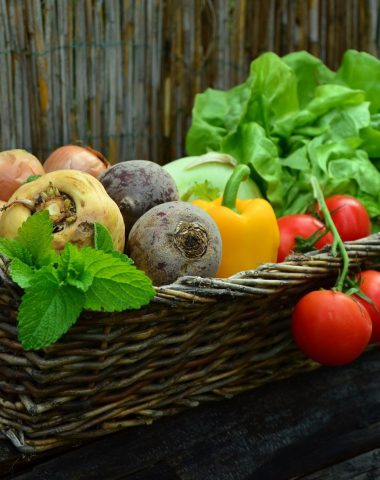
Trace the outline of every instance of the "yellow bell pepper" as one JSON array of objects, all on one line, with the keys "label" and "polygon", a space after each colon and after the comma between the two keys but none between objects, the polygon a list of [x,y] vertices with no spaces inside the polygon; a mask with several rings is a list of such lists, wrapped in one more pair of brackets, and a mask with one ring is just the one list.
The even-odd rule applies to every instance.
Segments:
[{"label": "yellow bell pepper", "polygon": [[250,199],[236,199],[237,194],[240,183],[250,172],[248,165],[237,165],[226,185],[223,196],[210,202],[202,200],[195,200],[191,202],[206,211],[214,220],[218,226],[222,240],[222,259],[218,270],[215,276],[221,278],[226,278],[238,272],[257,268],[260,264],[276,262],[280,238],[279,230],[274,210],[268,201],[260,198]]}]

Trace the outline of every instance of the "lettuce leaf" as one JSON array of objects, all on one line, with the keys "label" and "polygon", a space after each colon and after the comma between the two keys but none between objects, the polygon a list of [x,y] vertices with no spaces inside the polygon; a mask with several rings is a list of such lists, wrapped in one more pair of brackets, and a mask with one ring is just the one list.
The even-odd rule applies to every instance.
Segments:
[{"label": "lettuce leaf", "polygon": [[374,226],[380,224],[380,91],[380,61],[368,53],[348,50],[343,57],[339,69],[335,72],[331,70],[319,59],[306,52],[294,52],[281,58],[272,52],[267,52],[252,61],[246,81],[227,91],[208,89],[196,97],[192,115],[192,121],[186,137],[186,150],[189,155],[199,155],[210,150],[231,154],[238,162],[250,165],[253,180],[258,184],[265,197],[272,203],[277,216],[305,211],[312,201],[310,175],[316,175],[326,196],[336,193],[352,194],[361,200],[369,211]]}]

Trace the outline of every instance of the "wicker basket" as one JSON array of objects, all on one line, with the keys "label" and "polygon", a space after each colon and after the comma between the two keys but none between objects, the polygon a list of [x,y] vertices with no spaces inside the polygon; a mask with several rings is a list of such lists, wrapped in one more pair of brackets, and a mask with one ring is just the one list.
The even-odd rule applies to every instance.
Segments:
[{"label": "wicker basket", "polygon": [[[295,256],[281,264],[267,264],[253,271],[242,272],[226,280],[183,276],[175,284],[157,288],[157,294],[150,305],[140,310],[114,314],[85,314],[60,341],[45,350],[37,352],[25,352],[17,341],[16,316],[21,291],[10,282],[3,268],[0,285],[0,430],[23,453],[33,453],[65,445],[72,445],[131,426],[150,423],[163,415],[173,414],[184,408],[196,406],[200,403],[234,395],[254,387],[318,367],[316,363],[306,359],[293,343],[289,326],[290,313],[297,299],[304,293],[316,288],[333,286],[340,267],[340,258],[331,256],[327,247],[324,251]],[[361,268],[377,268],[380,260],[380,233],[359,241],[346,243],[351,271]]]}]

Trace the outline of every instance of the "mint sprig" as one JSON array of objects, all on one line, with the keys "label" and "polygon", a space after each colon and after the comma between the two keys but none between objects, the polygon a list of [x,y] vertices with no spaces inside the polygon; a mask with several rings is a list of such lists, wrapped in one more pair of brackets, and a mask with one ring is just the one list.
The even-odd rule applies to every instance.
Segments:
[{"label": "mint sprig", "polygon": [[54,270],[46,266],[34,274],[33,282],[25,291],[19,308],[18,317],[18,337],[25,350],[34,350],[46,347],[59,339],[76,321],[79,317],[84,304],[84,292],[73,286],[68,284],[62,284]]},{"label": "mint sprig", "polygon": [[127,309],[138,309],[142,304],[146,303],[146,292],[153,292],[151,281],[145,274],[141,276],[141,271],[134,266],[126,262],[99,250],[95,251],[87,247],[82,249],[81,253],[86,263],[85,268],[93,276],[93,280],[90,286],[86,292],[85,303],[85,308],[90,310],[99,311],[121,311]]},{"label": "mint sprig", "polygon": [[29,217],[18,230],[18,235],[17,239],[0,238],[0,252],[11,261],[11,277],[15,283],[25,288],[30,284],[32,277],[36,270],[53,262],[58,256],[52,246],[53,234],[53,224],[49,217],[49,213],[46,210]]},{"label": "mint sprig", "polygon": [[17,258],[13,258],[11,265],[11,276],[12,280],[16,283],[22,288],[26,288],[31,285],[33,275],[34,277],[35,270],[33,267]]},{"label": "mint sprig", "polygon": [[46,210],[30,216],[20,228],[16,239],[0,238],[0,253],[9,259],[11,276],[14,282],[24,289],[18,313],[18,338],[25,350],[35,350],[47,347],[61,338],[78,319],[83,310],[111,312],[132,309],[138,309],[149,303],[155,293],[152,283],[145,273],[134,266],[132,261],[128,256],[113,250],[113,242],[110,233],[103,225],[98,223],[94,225],[94,248],[86,247],[81,249],[68,242],[59,255],[52,247],[53,225]]},{"label": "mint sprig", "polygon": [[107,228],[103,225],[99,223],[94,223],[94,242],[95,248],[103,251],[107,253],[114,251],[113,241],[111,236]]},{"label": "mint sprig", "polygon": [[31,255],[32,263],[29,265],[39,268],[52,262],[57,256],[57,254],[52,246],[53,236],[53,223],[50,218],[48,210],[44,210],[36,214],[31,216],[23,223],[18,232],[17,238],[15,241]]}]

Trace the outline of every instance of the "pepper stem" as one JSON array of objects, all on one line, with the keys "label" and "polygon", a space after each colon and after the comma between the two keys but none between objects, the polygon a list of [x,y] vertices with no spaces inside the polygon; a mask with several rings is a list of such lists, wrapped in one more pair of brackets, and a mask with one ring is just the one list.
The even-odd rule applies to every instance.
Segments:
[{"label": "pepper stem", "polygon": [[335,285],[334,289],[338,291],[343,291],[344,283],[348,273],[349,263],[349,258],[343,242],[337,230],[327,206],[321,189],[316,177],[312,175],[310,179],[313,188],[313,192],[314,198],[318,201],[319,207],[323,215],[326,226],[330,229],[333,235],[333,242],[331,252],[335,257],[337,250],[337,246],[341,254],[342,260],[342,269]]},{"label": "pepper stem", "polygon": [[248,166],[244,164],[238,164],[234,169],[231,175],[226,184],[223,195],[222,201],[222,205],[236,211],[236,201],[237,195],[241,182],[247,178],[250,174],[250,170]]}]

